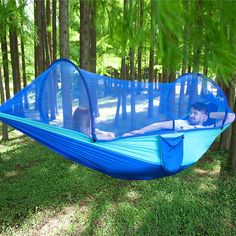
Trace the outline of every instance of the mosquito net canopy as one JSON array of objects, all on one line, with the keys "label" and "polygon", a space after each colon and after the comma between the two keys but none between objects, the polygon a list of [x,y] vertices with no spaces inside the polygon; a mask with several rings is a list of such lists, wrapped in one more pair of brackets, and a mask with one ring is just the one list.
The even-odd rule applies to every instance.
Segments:
[{"label": "mosquito net canopy", "polygon": [[[187,74],[182,76],[172,83],[157,83],[130,81],[103,76],[99,75],[79,69],[71,62],[64,59],[60,59],[55,62],[29,85],[22,90],[0,107],[0,111],[17,117],[26,118],[34,121],[80,132],[96,140],[102,140],[103,136],[98,134],[109,132],[115,135],[111,137],[121,138],[124,133],[139,129],[156,122],[180,119],[187,119],[192,104],[199,102],[206,104],[208,112],[213,111],[219,111],[224,112],[227,116],[228,108],[227,101],[224,94],[220,88],[212,81],[199,74]],[[208,119],[206,125],[213,124],[217,121]],[[163,129],[162,133],[167,132]]]}]

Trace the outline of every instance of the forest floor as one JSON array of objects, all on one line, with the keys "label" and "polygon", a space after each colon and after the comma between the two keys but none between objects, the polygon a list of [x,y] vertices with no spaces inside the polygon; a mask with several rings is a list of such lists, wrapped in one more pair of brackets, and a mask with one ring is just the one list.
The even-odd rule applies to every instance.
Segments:
[{"label": "forest floor", "polygon": [[221,167],[226,165],[226,153],[208,151],[198,163],[189,169],[171,177],[147,181],[131,181],[115,179],[98,172],[76,164],[63,158],[59,155],[46,148],[16,131],[10,131],[10,141],[6,142],[0,141],[0,235],[64,235],[180,235],[236,235],[236,175],[227,172]]}]

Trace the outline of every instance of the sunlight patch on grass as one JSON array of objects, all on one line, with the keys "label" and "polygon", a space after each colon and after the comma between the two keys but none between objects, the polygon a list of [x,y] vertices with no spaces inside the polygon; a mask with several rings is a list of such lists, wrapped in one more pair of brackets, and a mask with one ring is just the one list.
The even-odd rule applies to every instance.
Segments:
[{"label": "sunlight patch on grass", "polygon": [[9,171],[5,173],[5,177],[8,178],[13,178],[18,176],[19,175],[19,171],[15,170],[11,170],[13,171]]},{"label": "sunlight patch on grass", "polygon": [[195,168],[194,170],[194,174],[195,173],[197,177],[207,177],[205,176],[212,177],[218,177],[220,176],[220,172],[221,168],[219,165],[215,165],[211,170],[204,170],[199,168]]},{"label": "sunlight patch on grass", "polygon": [[213,184],[205,183],[201,183],[199,186],[199,190],[203,192],[210,192],[218,190],[217,189],[217,185],[212,183]]},{"label": "sunlight patch on grass", "polygon": [[136,191],[133,191],[133,190],[127,193],[127,195],[128,199],[132,201],[138,200],[140,198],[140,194]]}]

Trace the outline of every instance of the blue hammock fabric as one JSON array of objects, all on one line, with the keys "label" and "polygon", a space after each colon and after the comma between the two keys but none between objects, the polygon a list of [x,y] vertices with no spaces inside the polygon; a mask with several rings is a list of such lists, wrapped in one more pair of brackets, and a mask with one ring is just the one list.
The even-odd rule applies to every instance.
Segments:
[{"label": "blue hammock fabric", "polygon": [[[226,113],[230,112],[225,96],[221,89],[212,81],[199,74],[185,74],[172,83],[167,84],[127,81],[99,75],[79,69],[71,61],[64,59],[58,59],[50,67],[30,84],[5,103],[0,106],[0,120],[10,125],[65,157],[73,161],[116,178],[129,179],[152,179],[172,175],[192,165],[204,154],[215,139],[226,127],[197,129],[181,131],[171,130],[163,130],[137,136],[123,137],[122,134],[136,129],[140,129],[155,122],[187,118],[192,103],[201,102],[207,104],[209,111],[218,111]],[[216,120],[208,120],[205,125],[213,125]],[[109,134],[115,135],[113,140]]]}]

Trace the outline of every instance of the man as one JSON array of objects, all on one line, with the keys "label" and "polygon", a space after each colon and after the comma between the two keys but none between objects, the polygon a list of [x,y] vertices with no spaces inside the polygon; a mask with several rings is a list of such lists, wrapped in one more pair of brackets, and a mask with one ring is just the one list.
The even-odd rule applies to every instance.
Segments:
[{"label": "man", "polygon": [[[211,112],[208,114],[207,106],[203,103],[198,102],[191,105],[190,114],[187,120],[174,120],[155,123],[154,123],[143,128],[139,130],[135,130],[128,133],[123,134],[123,137],[147,133],[153,131],[157,131],[163,129],[173,129],[178,131],[182,130],[186,130],[200,128],[206,128],[221,127],[223,121],[225,117],[225,113],[223,112]],[[225,125],[234,121],[235,117],[235,113],[228,113],[226,118],[224,124]],[[220,120],[215,125],[205,126],[204,127],[204,122],[206,122],[208,118],[210,118]]]}]

